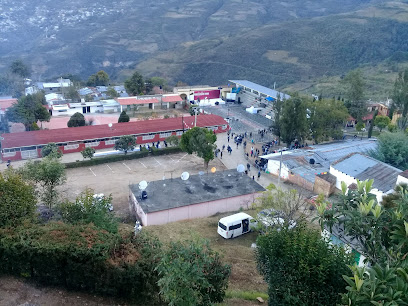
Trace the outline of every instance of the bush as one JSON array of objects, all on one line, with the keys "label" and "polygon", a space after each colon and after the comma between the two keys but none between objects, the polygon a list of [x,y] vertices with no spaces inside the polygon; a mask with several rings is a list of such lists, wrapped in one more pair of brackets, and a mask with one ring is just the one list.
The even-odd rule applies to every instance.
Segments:
[{"label": "bush", "polygon": [[340,293],[345,292],[346,285],[341,275],[351,275],[347,265],[352,263],[351,257],[345,255],[342,249],[327,244],[321,237],[318,231],[308,229],[301,224],[293,229],[284,228],[279,231],[273,231],[258,237],[257,242],[256,256],[258,269],[268,284],[269,305],[293,306],[298,305],[336,305],[340,300]]},{"label": "bush", "polygon": [[182,152],[181,148],[179,147],[170,147],[158,149],[154,147],[151,147],[151,151],[152,155],[156,156],[161,155],[173,154]]},{"label": "bush", "polygon": [[130,160],[134,159],[141,158],[148,156],[148,152],[147,150],[142,148],[142,151],[139,152],[129,153],[125,155],[124,154],[112,155],[105,156],[101,157],[97,157],[90,160],[78,161],[64,164],[66,168],[71,168],[86,167],[93,166],[106,163],[121,161],[126,160]]},{"label": "bush", "polygon": [[60,158],[63,154],[62,152],[59,148],[55,143],[48,143],[48,144],[44,146],[41,150],[41,156],[43,157],[52,156],[58,158]]},{"label": "bush", "polygon": [[74,127],[85,126],[86,123],[85,118],[82,113],[77,112],[71,116],[67,124],[68,127]]},{"label": "bush", "polygon": [[160,250],[160,243],[142,233],[136,236],[132,233],[112,234],[91,225],[71,225],[60,223],[49,223],[43,226],[37,225],[31,225],[10,230],[0,229],[0,274],[10,274],[30,278],[46,285],[64,286],[69,289],[89,291],[102,294],[128,298],[132,298],[134,302],[139,302],[149,300],[150,304],[157,298],[158,286],[157,288],[158,276],[154,269],[156,265],[155,259]]}]

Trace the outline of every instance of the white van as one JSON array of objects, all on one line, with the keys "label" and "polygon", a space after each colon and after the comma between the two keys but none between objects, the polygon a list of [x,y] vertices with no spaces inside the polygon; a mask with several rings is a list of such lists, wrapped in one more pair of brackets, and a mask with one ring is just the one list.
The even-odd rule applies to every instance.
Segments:
[{"label": "white van", "polygon": [[233,215],[225,217],[220,219],[218,223],[218,228],[217,230],[218,234],[227,239],[236,237],[244,234],[249,232],[257,226],[257,222],[254,218],[249,215],[245,213],[238,213]]}]

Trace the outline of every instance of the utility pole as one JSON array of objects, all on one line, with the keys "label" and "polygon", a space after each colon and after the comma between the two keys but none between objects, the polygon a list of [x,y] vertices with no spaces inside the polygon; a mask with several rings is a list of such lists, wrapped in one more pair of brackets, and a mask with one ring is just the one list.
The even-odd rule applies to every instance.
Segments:
[{"label": "utility pole", "polygon": [[280,153],[281,153],[280,158],[279,174],[278,179],[278,187],[280,187],[281,170],[282,164],[282,154],[283,152],[281,148]]},{"label": "utility pole", "polygon": [[197,108],[199,107],[195,107],[194,110],[195,114],[195,118],[194,127],[196,127],[197,117],[197,113],[199,109]]}]

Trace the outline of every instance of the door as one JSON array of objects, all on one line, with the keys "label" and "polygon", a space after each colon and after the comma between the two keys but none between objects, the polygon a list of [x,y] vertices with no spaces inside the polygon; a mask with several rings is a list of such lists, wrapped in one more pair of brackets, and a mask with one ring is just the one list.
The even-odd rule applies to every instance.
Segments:
[{"label": "door", "polygon": [[92,112],[90,110],[90,106],[87,106],[86,110],[87,108],[87,113],[88,113]]},{"label": "door", "polygon": [[242,232],[245,233],[249,231],[249,221],[248,219],[244,219],[243,221],[242,219]]},{"label": "door", "polygon": [[83,107],[83,114],[87,113],[86,112],[86,107]]}]

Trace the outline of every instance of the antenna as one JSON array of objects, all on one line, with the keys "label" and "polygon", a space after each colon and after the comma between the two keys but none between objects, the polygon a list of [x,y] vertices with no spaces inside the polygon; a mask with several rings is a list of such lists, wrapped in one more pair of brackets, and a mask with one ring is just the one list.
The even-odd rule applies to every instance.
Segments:
[{"label": "antenna", "polygon": [[181,179],[185,181],[189,179],[189,173],[187,172],[183,172],[181,175]]}]

